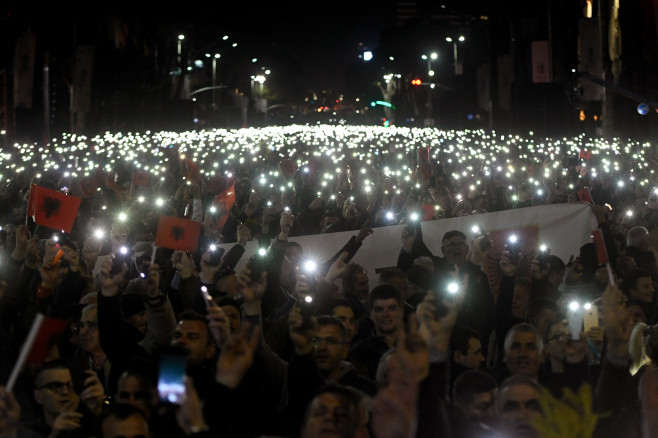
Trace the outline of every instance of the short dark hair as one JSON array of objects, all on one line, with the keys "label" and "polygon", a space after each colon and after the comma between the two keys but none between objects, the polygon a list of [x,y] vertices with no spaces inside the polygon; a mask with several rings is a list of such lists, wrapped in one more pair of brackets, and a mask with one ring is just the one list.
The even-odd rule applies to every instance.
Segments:
[{"label": "short dark hair", "polygon": [[350,408],[355,416],[354,421],[354,429],[358,428],[359,414],[358,410],[361,402],[364,396],[363,393],[355,388],[339,384],[330,384],[324,386],[314,393],[313,399],[307,404],[304,414],[302,425],[303,428],[308,421],[311,411],[312,402],[318,397],[323,394],[328,393],[335,395]]},{"label": "short dark hair", "polygon": [[238,302],[234,299],[230,297],[226,296],[221,298],[215,303],[220,307],[229,306],[237,309],[241,317],[242,317],[242,310]]},{"label": "short dark hair", "polygon": [[119,420],[125,420],[135,415],[137,415],[145,421],[148,426],[148,420],[145,415],[140,409],[133,405],[128,403],[113,403],[106,407],[97,420],[98,430],[97,436],[103,437],[102,428],[104,422],[109,418],[113,417]]},{"label": "short dark hair", "polygon": [[462,232],[458,230],[452,230],[445,233],[442,239],[442,246],[445,241],[453,237],[459,237],[465,240],[467,240],[467,239],[466,235]]},{"label": "short dark hair", "polygon": [[368,296],[368,308],[371,309],[373,304],[375,300],[389,299],[394,298],[402,308],[402,294],[400,290],[396,287],[391,285],[385,284],[381,284],[374,287],[370,292]]},{"label": "short dark hair", "polygon": [[550,310],[555,312],[559,312],[560,308],[556,301],[550,298],[543,296],[539,296],[530,299],[528,308],[526,316],[526,320],[530,320],[530,318],[535,317],[539,315],[545,310]]},{"label": "short dark hair", "polygon": [[347,332],[345,326],[342,321],[335,317],[330,315],[319,315],[315,317],[316,325],[319,327],[333,325],[339,328],[341,335],[342,340],[345,341],[347,336]]},{"label": "short dark hair", "polygon": [[346,285],[351,283],[355,278],[358,273],[367,273],[367,269],[363,266],[355,262],[351,262],[347,264],[345,272],[343,279],[342,283],[344,288]]},{"label": "short dark hair", "polygon": [[378,279],[378,283],[386,283],[394,278],[402,278],[406,279],[406,274],[402,269],[395,267],[391,267],[393,268],[388,268],[380,272]]},{"label": "short dark hair", "polygon": [[50,370],[54,370],[65,369],[71,371],[70,367],[68,363],[62,359],[55,359],[45,362],[38,367],[34,373],[33,382],[36,382],[42,373]]},{"label": "short dark hair", "polygon": [[315,315],[332,315],[336,307],[342,306],[351,308],[356,317],[357,312],[354,303],[346,299],[342,298],[330,298],[332,299],[321,300],[315,310],[316,310]]},{"label": "short dark hair", "polygon": [[458,350],[464,354],[468,354],[469,342],[472,337],[473,338],[480,340],[481,337],[478,331],[470,327],[462,325],[454,327],[451,333],[450,340],[450,350],[451,354]]},{"label": "short dark hair", "polygon": [[635,289],[637,286],[637,281],[641,278],[648,277],[652,278],[651,273],[645,269],[641,268],[636,268],[627,273],[624,277],[622,283],[622,291],[628,296],[630,292],[630,289]]},{"label": "short dark hair", "polygon": [[490,375],[482,371],[476,370],[467,370],[460,374],[454,381],[452,397],[455,404],[460,405],[468,404],[472,402],[475,395],[488,392],[493,392],[498,388],[495,379]]}]

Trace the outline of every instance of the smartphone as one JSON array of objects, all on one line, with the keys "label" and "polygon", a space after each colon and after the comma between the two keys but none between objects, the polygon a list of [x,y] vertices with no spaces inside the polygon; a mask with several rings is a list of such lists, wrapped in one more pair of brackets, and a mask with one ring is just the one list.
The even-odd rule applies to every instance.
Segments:
[{"label": "smartphone", "polygon": [[520,244],[519,240],[515,236],[511,236],[508,240],[506,244],[506,248],[509,253],[510,260],[514,264],[518,264],[519,260],[520,250]]},{"label": "smartphone", "polygon": [[161,354],[160,357],[158,371],[158,383],[157,383],[159,398],[162,403],[176,405],[180,404],[185,396],[185,380],[187,355],[184,350],[172,348]]},{"label": "smartphone", "polygon": [[599,320],[598,307],[592,304],[585,309],[584,314],[584,332],[587,333],[591,328],[599,326]]},{"label": "smartphone", "polygon": [[566,313],[569,331],[571,340],[576,340],[580,339],[580,334],[583,329],[584,310],[584,306],[577,301],[571,301],[567,307]]},{"label": "smartphone", "polygon": [[201,288],[201,292],[205,302],[206,306],[207,309],[211,307],[212,303],[212,299],[210,295],[206,286],[202,286]]},{"label": "smartphone", "polygon": [[213,244],[212,243],[209,247],[210,260],[206,262],[208,265],[213,266],[218,266],[220,263],[225,251],[225,249],[217,246]]},{"label": "smartphone", "polygon": [[308,329],[313,327],[313,316],[314,310],[313,297],[310,295],[304,295],[298,302],[298,306],[300,307],[302,318],[302,329]]},{"label": "smartphone", "polygon": [[538,253],[537,258],[539,262],[542,266],[546,264],[548,262],[550,255],[550,248],[545,247],[541,246],[539,249]]}]

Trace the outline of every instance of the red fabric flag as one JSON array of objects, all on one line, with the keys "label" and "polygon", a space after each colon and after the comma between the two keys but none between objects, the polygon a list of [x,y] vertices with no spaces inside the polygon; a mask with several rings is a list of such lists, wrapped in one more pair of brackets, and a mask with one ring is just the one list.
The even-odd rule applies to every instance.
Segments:
[{"label": "red fabric flag", "polygon": [[592,154],[591,151],[581,149],[579,153],[579,158],[588,160],[592,158]]},{"label": "red fabric flag", "polygon": [[30,187],[30,193],[28,202],[27,213],[27,217],[33,217],[34,215],[34,202],[35,190],[36,184],[32,183]]},{"label": "red fabric flag", "polygon": [[235,203],[235,193],[234,182],[232,182],[230,186],[226,189],[213,198],[212,205],[216,206],[220,211],[220,215],[217,221],[216,226],[217,229],[222,228],[225,224],[228,219],[229,213]]},{"label": "red fabric flag", "polygon": [[585,187],[577,192],[578,199],[582,202],[586,202],[592,204],[594,204],[593,200],[591,196],[591,191],[590,193],[589,188]]},{"label": "red fabric flag", "polygon": [[286,159],[279,162],[279,169],[284,177],[289,179],[293,177],[296,172],[298,168],[297,163],[290,159]]},{"label": "red fabric flag", "polygon": [[165,248],[190,252],[196,252],[198,247],[198,243],[201,232],[202,223],[183,218],[163,215],[159,218],[157,230],[154,243],[155,246]]},{"label": "red fabric flag", "polygon": [[148,186],[150,181],[150,176],[148,172],[146,171],[134,171],[133,174],[132,182],[134,186]]},{"label": "red fabric flag", "polygon": [[197,164],[190,159],[186,157],[185,162],[187,173],[186,178],[191,182],[196,184],[200,184],[201,180],[200,174],[200,170]]},{"label": "red fabric flag", "polygon": [[34,194],[32,206],[28,205],[28,209],[32,207],[32,213],[33,219],[36,224],[57,230],[61,230],[70,234],[81,202],[81,198],[65,194],[58,191],[35,185],[29,196],[32,198],[32,191]]},{"label": "red fabric flag", "polygon": [[426,221],[433,220],[434,216],[435,209],[434,205],[430,204],[421,204],[421,209],[423,213],[422,216],[421,221]]},{"label": "red fabric flag", "polygon": [[225,190],[229,186],[230,179],[225,176],[219,175],[215,175],[208,178],[206,183],[206,187],[209,192],[214,194],[219,193]]},{"label": "red fabric flag", "polygon": [[68,320],[59,319],[48,317],[44,317],[36,337],[30,349],[30,351],[26,359],[26,365],[37,365],[45,361],[53,348],[56,344],[60,335],[65,331],[68,324]]},{"label": "red fabric flag", "polygon": [[609,263],[608,255],[603,236],[600,230],[598,229],[592,231],[592,234],[596,249],[597,258],[599,265],[605,265]]}]

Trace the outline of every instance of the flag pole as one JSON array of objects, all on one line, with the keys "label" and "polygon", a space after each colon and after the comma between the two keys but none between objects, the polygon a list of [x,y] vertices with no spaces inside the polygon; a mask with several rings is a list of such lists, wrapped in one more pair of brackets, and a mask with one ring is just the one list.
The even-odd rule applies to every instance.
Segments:
[{"label": "flag pole", "polygon": [[154,263],[157,249],[157,246],[153,245],[153,249],[151,257],[151,265],[155,264]]},{"label": "flag pole", "polygon": [[6,386],[7,391],[11,392],[17,380],[18,376],[24,365],[42,324],[45,316],[39,312],[35,317],[28,335],[21,348],[18,360],[15,364]]}]

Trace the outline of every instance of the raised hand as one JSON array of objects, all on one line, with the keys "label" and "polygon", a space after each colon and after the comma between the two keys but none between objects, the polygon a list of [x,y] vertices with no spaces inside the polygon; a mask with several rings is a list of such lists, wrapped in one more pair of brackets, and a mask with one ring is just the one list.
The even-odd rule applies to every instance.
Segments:
[{"label": "raised hand", "polygon": [[196,431],[208,429],[203,416],[203,402],[199,397],[193,383],[193,379],[187,375],[185,378],[185,396],[176,411],[176,419],[179,426],[182,429],[186,436],[192,435]]},{"label": "raised hand", "polygon": [[625,297],[617,285],[612,285],[608,284],[602,296],[605,335],[607,339],[608,355],[620,359],[627,359],[629,356],[628,343],[632,329],[632,320],[624,308]]},{"label": "raised hand", "polygon": [[347,265],[345,261],[349,254],[346,250],[332,263],[325,277],[325,281],[331,284],[338,278],[342,278],[345,273],[347,269]]},{"label": "raised hand", "polygon": [[80,395],[80,399],[87,407],[90,411],[96,415],[100,415],[103,408],[103,402],[105,398],[105,391],[95,371],[91,370],[86,370],[84,371],[88,376],[84,381],[84,389]]},{"label": "raised hand", "polygon": [[216,381],[230,388],[236,388],[253,363],[254,352],[258,344],[261,329],[260,326],[255,326],[249,335],[250,323],[245,323],[242,328],[241,332],[228,343],[222,347],[217,363],[216,374]]},{"label": "raised hand", "polygon": [[21,408],[12,392],[7,391],[5,387],[0,387],[0,437],[10,437],[15,436],[21,415]]},{"label": "raised hand", "polygon": [[97,261],[97,271],[96,278],[101,289],[102,296],[115,296],[118,293],[120,285],[123,281],[128,268],[124,264],[119,272],[115,273],[112,272],[112,268],[115,257],[113,254],[101,257]]},{"label": "raised hand", "polygon": [[78,395],[72,394],[72,400],[66,405],[64,409],[56,418],[53,423],[51,434],[48,436],[52,438],[58,437],[65,432],[75,430],[81,428],[81,421],[83,417],[83,414],[77,412],[79,401]]},{"label": "raised hand", "polygon": [[230,324],[226,315],[222,308],[218,306],[210,296],[208,296],[207,318],[208,322],[208,327],[213,336],[216,344],[219,348],[223,348],[227,344],[231,342]]}]

